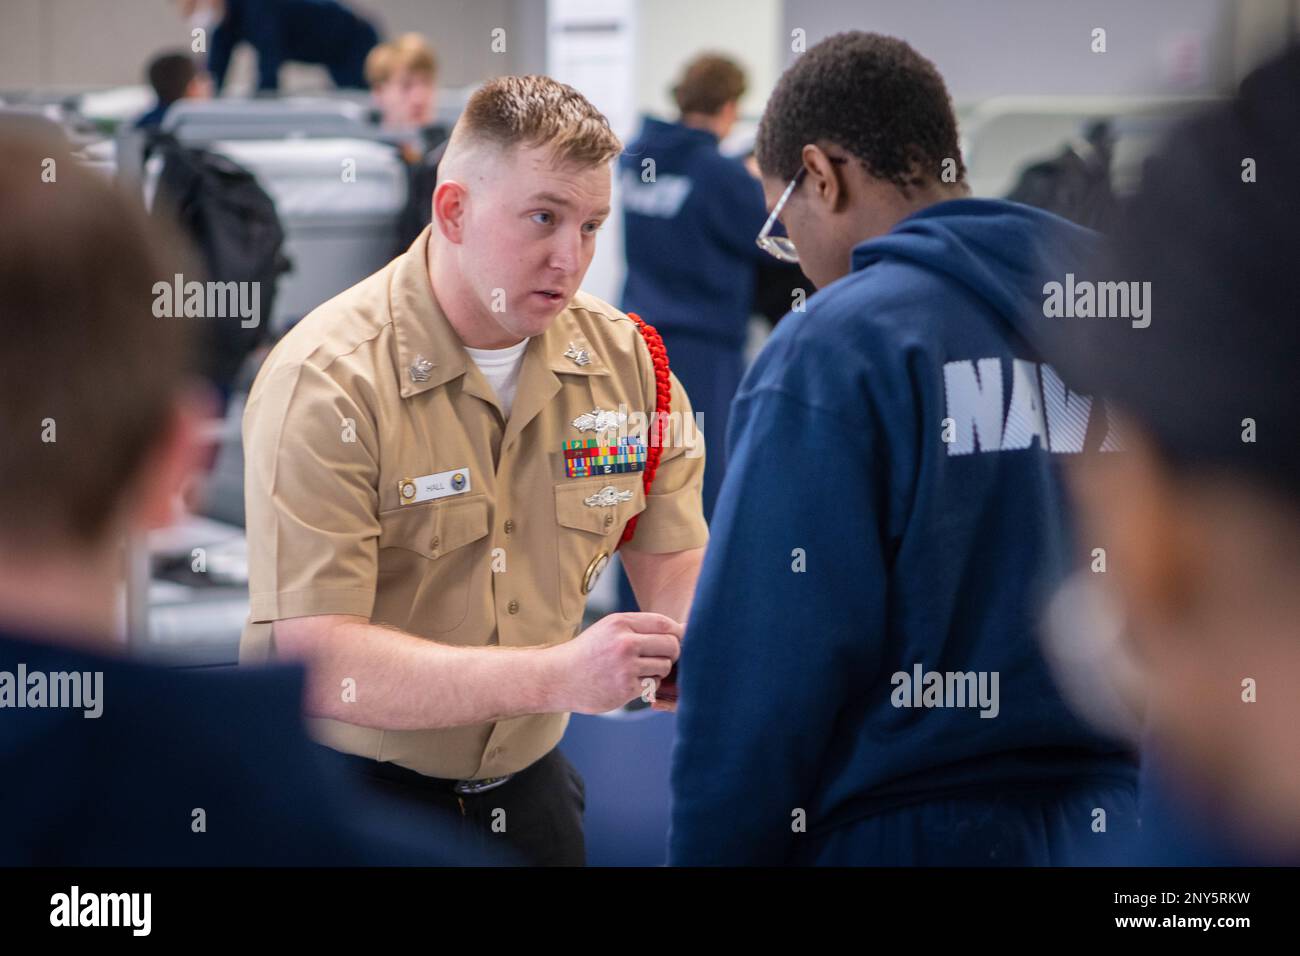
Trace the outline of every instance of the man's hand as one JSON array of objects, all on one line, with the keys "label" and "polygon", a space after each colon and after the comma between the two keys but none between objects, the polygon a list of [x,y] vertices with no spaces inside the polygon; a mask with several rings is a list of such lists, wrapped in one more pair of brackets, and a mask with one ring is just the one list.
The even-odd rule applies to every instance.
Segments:
[{"label": "man's hand", "polygon": [[661,614],[632,612],[608,615],[569,642],[554,648],[558,700],[567,702],[564,709],[579,713],[595,714],[615,709],[644,694],[647,688],[646,679],[655,681],[667,675],[679,655],[683,625]]}]

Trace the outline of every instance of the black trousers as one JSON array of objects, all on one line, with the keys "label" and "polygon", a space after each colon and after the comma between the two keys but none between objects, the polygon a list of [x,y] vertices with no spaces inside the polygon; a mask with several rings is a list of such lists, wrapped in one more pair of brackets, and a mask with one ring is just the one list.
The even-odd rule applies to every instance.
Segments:
[{"label": "black trousers", "polygon": [[558,747],[496,788],[480,794],[459,794],[453,791],[454,781],[432,778],[400,766],[353,755],[343,755],[371,788],[402,801],[418,803],[443,824],[458,822],[468,843],[490,849],[504,849],[526,864],[542,866],[583,866],[586,861],[583,815],[585,810],[585,783]]}]

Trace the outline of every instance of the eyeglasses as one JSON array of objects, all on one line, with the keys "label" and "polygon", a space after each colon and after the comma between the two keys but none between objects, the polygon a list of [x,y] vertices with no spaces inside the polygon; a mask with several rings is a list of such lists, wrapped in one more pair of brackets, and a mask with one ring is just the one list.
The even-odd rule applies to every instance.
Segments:
[{"label": "eyeglasses", "polygon": [[806,167],[801,166],[778,200],[756,239],[756,243],[759,248],[781,261],[795,263],[799,262],[799,254],[792,240],[788,237],[770,235],[785,204],[796,187],[802,180],[806,172]]},{"label": "eyeglasses", "polygon": [[[758,247],[779,260],[790,263],[799,263],[799,253],[790,237],[770,235],[784,206],[795,189],[806,175],[807,167],[801,166],[778,200],[756,239]],[[847,162],[847,157],[828,157],[832,163],[842,164]]]}]

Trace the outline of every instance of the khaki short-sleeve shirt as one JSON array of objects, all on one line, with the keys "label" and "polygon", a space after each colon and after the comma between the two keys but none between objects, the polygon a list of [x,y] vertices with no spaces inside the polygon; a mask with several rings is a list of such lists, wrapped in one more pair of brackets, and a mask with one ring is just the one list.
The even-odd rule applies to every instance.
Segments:
[{"label": "khaki short-sleeve shirt", "polygon": [[[555,644],[571,639],[579,630],[588,592],[633,515],[640,515],[629,549],[666,553],[704,546],[708,536],[702,512],[703,443],[681,384],[672,377],[672,413],[658,473],[647,497],[634,445],[655,409],[654,367],[644,340],[628,316],[583,292],[525,350],[511,415],[504,420],[491,387],[468,355],[435,300],[428,275],[428,228],[409,250],[380,271],[311,312],[276,345],[253,383],[243,422],[251,612],[241,640],[241,663],[274,657],[273,621],[326,614],[356,615],[440,643],[463,646]],[[444,778],[481,778],[519,771],[546,754],[562,737],[568,713],[533,715],[450,729],[381,730],[328,719],[309,720],[314,736],[329,746]],[[565,455],[578,441],[597,445],[580,460]]]}]

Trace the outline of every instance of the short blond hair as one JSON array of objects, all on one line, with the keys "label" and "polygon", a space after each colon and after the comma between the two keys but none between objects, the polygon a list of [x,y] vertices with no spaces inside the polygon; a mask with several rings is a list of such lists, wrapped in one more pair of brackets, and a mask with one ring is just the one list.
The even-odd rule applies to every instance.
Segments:
[{"label": "short blond hair", "polygon": [[417,74],[427,75],[431,81],[436,80],[438,69],[438,61],[435,53],[424,37],[417,33],[406,33],[396,39],[375,46],[367,56],[364,67],[366,82],[373,88],[384,84],[400,71],[405,70]]},{"label": "short blond hair", "polygon": [[557,160],[584,166],[596,166],[609,162],[622,151],[622,145],[602,113],[576,89],[546,76],[500,76],[488,82],[473,93],[457,123],[456,138],[485,141],[502,148],[550,146]]}]

